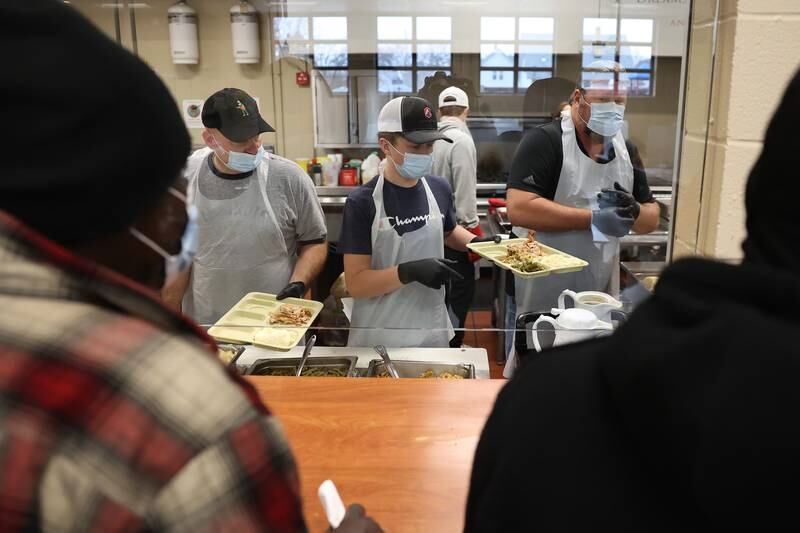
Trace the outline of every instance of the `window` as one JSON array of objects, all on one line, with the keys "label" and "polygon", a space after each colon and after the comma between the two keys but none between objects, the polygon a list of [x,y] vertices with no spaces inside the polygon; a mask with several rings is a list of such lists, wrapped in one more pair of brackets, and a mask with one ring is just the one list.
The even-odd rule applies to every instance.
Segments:
[{"label": "window", "polygon": [[296,56],[306,60],[311,58],[316,69],[340,69],[348,66],[347,27],[347,17],[274,17],[273,24],[276,57]]},{"label": "window", "polygon": [[654,96],[654,77],[655,69],[653,57],[653,43],[654,25],[652,19],[624,19],[604,18],[584,18],[583,24],[582,68],[583,72],[582,78],[584,84],[597,77],[599,73],[593,72],[588,68],[591,63],[600,60],[617,61],[627,70],[627,78],[630,82],[629,96]]},{"label": "window", "polygon": [[525,92],[534,81],[552,77],[554,65],[553,43],[554,35],[554,19],[541,17],[481,17],[480,78],[480,92],[485,93],[504,93]]},{"label": "window", "polygon": [[377,20],[377,49],[378,89],[380,93],[403,94],[411,94],[417,92],[424,87],[426,78],[433,75],[438,71],[450,73],[452,58],[452,25],[450,17],[379,16]]}]

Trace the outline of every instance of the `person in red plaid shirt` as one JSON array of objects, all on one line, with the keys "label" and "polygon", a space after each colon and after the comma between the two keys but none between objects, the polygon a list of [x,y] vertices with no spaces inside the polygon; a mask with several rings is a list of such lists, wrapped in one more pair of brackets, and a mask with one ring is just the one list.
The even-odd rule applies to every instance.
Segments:
[{"label": "person in red plaid shirt", "polygon": [[[156,296],[168,273],[173,274],[191,258],[191,231],[187,231],[187,209],[179,176],[191,143],[175,104],[162,82],[145,64],[106,38],[71,8],[53,0],[0,3],[0,42],[6,75],[0,83],[0,110],[6,135],[0,197],[0,531],[305,531],[296,465],[278,422],[259,400],[254,389],[218,362],[214,342],[184,317],[166,308]],[[353,506],[338,531],[380,531],[360,506]]]}]

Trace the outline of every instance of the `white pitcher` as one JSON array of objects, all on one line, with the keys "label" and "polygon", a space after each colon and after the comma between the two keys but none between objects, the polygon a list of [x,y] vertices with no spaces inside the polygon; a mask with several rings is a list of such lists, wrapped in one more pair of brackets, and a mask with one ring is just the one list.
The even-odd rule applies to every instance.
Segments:
[{"label": "white pitcher", "polygon": [[563,310],[565,307],[565,300],[567,296],[572,297],[574,304],[574,308],[582,309],[590,311],[600,320],[611,323],[611,313],[622,309],[624,304],[606,293],[593,291],[585,291],[577,293],[568,289],[562,292],[558,299],[558,307]]},{"label": "white pitcher", "polygon": [[532,325],[532,338],[534,346],[537,351],[542,351],[538,336],[538,324],[545,322],[550,323],[556,332],[553,347],[572,343],[591,338],[613,331],[612,324],[599,320],[592,312],[578,308],[552,309],[551,313],[559,316],[555,319],[546,315],[540,316]]}]

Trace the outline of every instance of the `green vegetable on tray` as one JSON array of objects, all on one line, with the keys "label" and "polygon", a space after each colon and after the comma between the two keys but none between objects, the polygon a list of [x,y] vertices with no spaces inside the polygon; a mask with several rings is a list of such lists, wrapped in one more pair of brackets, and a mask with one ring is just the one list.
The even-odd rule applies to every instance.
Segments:
[{"label": "green vegetable on tray", "polygon": [[532,257],[516,257],[514,258],[502,258],[500,259],[506,262],[514,269],[519,270],[526,273],[537,272],[547,269],[547,267]]},{"label": "green vegetable on tray", "polygon": [[[346,377],[346,371],[340,368],[320,367],[310,366],[312,367],[304,367],[300,376],[313,377]],[[296,376],[296,367],[276,367],[274,368],[265,368],[259,373],[260,375],[275,376]]]}]

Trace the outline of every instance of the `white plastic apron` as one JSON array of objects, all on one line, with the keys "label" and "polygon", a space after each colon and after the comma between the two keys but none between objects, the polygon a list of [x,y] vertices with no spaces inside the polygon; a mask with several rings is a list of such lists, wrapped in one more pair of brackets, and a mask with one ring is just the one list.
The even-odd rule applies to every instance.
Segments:
[{"label": "white plastic apron", "polygon": [[[558,297],[563,290],[608,292],[615,296],[618,292],[619,238],[608,236],[601,242],[596,242],[591,229],[578,231],[560,232],[536,232],[536,239],[545,244],[587,261],[589,265],[582,271],[565,274],[552,274],[541,278],[527,279],[515,278],[516,315],[531,312],[547,311],[556,306]],[[567,206],[585,209],[596,209],[598,205],[597,194],[604,188],[613,188],[615,181],[629,191],[633,191],[633,168],[622,133],[618,132],[612,139],[615,157],[612,161],[601,165],[583,153],[579,145],[571,115],[561,119],[562,131],[563,161],[554,201]],[[527,237],[528,229],[514,226],[513,231],[518,237]],[[512,347],[504,375],[514,366],[514,351]]]},{"label": "white plastic apron", "polygon": [[267,157],[251,176],[237,181],[245,190],[236,198],[221,200],[207,199],[199,189],[198,179],[204,160],[190,178],[189,191],[199,213],[198,227],[199,239],[198,251],[193,266],[190,284],[183,301],[184,312],[201,324],[213,324],[246,294],[253,291],[277,293],[287,285],[294,268],[295,259],[289,257],[285,241],[266,194],[269,166]]},{"label": "white plastic apron", "polygon": [[[445,288],[433,289],[414,281],[388,294],[373,298],[354,300],[348,345],[361,347],[381,344],[391,347],[447,347],[454,334],[445,304]],[[396,266],[404,262],[428,258],[443,258],[443,218],[435,198],[425,179],[421,179],[427,196],[429,217],[425,225],[417,230],[399,236],[387,218],[383,198],[384,175],[381,171],[373,195],[375,214],[371,230],[372,253],[371,258],[371,268],[377,270]]]}]

